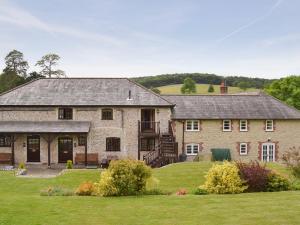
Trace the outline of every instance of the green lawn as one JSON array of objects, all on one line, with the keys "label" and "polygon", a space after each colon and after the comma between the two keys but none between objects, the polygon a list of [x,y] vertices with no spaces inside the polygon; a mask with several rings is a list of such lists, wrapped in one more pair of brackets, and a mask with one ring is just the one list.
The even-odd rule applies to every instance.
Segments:
[{"label": "green lawn", "polygon": [[[174,85],[171,85],[159,87],[158,88],[161,92],[161,94],[181,94],[180,90],[182,85],[183,84],[178,84]],[[196,84],[197,95],[198,94],[211,94],[209,93],[208,92],[208,84]],[[228,90],[229,93],[238,93],[243,92],[243,90],[237,87],[229,87]],[[214,87],[215,92],[211,93],[212,94],[220,94],[220,85],[213,85]],[[254,88],[250,88],[245,91],[247,92],[252,92],[259,91],[259,90]]]},{"label": "green lawn", "polygon": [[[157,225],[222,224],[239,224],[243,225],[250,224],[299,224],[300,218],[300,192],[257,193],[253,194],[221,195],[214,195],[198,196],[194,195],[180,196],[173,195],[165,196],[115,197],[111,198],[91,197],[44,197],[39,195],[40,190],[51,186],[58,185],[68,188],[75,189],[80,182],[87,180],[95,181],[99,179],[99,170],[74,170],[56,178],[46,179],[37,179],[17,178],[7,172],[0,172],[0,224],[27,225],[47,224],[51,225],[60,224],[75,224],[124,225]],[[174,192],[180,188],[185,188],[191,191],[204,182],[204,175],[212,164],[207,162],[187,163],[175,164],[162,168],[154,170],[154,177],[159,180],[158,188]],[[271,167],[285,174],[289,174],[286,169],[273,163]]]}]

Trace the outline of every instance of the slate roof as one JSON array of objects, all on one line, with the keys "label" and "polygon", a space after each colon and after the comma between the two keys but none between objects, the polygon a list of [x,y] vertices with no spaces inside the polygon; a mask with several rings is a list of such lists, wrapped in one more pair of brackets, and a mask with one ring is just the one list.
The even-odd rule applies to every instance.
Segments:
[{"label": "slate roof", "polygon": [[88,133],[90,128],[90,122],[82,121],[43,121],[39,122],[29,121],[0,121],[0,133]]},{"label": "slate roof", "polygon": [[[39,79],[16,88],[12,90],[0,95],[0,106],[172,106],[172,104],[156,94],[126,78],[68,78],[54,79]],[[132,100],[128,100],[129,91],[131,91]]]},{"label": "slate roof", "polygon": [[224,95],[164,95],[163,97],[176,105],[173,111],[173,118],[176,119],[300,119],[300,111],[293,108],[268,95],[261,93],[255,93],[257,94]]}]

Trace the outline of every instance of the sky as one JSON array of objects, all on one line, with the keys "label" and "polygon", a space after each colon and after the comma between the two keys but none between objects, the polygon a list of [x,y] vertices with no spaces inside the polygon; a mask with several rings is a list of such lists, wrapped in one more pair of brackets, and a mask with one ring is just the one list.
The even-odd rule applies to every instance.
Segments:
[{"label": "sky", "polygon": [[277,78],[300,73],[300,0],[162,0],[49,0],[45,1],[31,0],[0,0],[0,69],[4,68],[4,58],[10,50],[16,49],[24,53],[24,57],[29,63],[30,67],[29,71],[40,70],[33,65],[46,53],[56,53],[62,57],[58,68],[65,71],[68,77],[129,77],[155,75],[169,73],[213,73],[226,76],[232,75],[269,78]]}]

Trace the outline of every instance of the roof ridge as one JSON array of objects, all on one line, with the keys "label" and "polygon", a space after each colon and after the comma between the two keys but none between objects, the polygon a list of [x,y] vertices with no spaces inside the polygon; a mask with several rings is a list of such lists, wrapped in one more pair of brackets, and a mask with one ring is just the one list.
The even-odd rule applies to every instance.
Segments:
[{"label": "roof ridge", "polygon": [[183,97],[198,96],[254,96],[256,97],[262,94],[258,93],[255,93],[255,92],[252,94],[186,94],[188,95],[182,94],[160,94],[163,96],[178,96]]}]

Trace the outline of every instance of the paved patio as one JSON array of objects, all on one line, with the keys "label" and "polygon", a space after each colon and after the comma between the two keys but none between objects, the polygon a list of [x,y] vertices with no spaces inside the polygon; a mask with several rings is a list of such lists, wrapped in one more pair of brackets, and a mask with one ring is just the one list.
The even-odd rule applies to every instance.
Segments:
[{"label": "paved patio", "polygon": [[52,178],[58,176],[63,170],[64,169],[55,168],[57,169],[40,168],[28,168],[27,171],[26,175],[21,175],[17,177],[28,178]]}]

